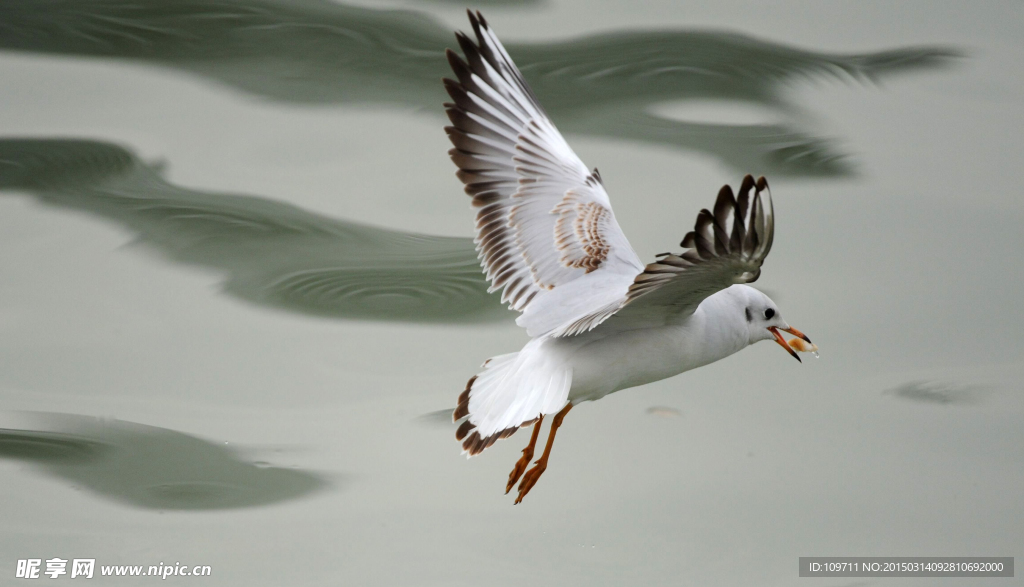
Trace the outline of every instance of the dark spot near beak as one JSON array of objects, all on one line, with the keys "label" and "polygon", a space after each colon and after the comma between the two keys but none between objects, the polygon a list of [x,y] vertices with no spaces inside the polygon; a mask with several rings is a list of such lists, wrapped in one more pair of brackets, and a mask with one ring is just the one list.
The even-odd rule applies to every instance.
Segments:
[{"label": "dark spot near beak", "polygon": [[749,307],[748,306],[745,310],[746,321],[749,322],[747,323],[752,322],[752,315],[751,311]]}]

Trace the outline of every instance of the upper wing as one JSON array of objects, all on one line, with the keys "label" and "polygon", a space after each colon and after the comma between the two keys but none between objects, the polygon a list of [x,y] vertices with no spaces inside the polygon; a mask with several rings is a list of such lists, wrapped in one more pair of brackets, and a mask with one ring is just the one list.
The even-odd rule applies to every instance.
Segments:
[{"label": "upper wing", "polygon": [[[448,50],[448,60],[459,81],[443,80],[454,103],[445,104],[452,126],[445,128],[454,147],[449,152],[474,206],[478,207],[475,243],[492,291],[503,287],[502,301],[524,313],[517,322],[534,336],[550,332],[624,296],[631,281],[644,267],[618,225],[597,170],[589,171],[549,120],[525,80],[481,15],[469,13],[477,43],[460,33],[456,34],[467,61]],[[573,294],[586,290],[586,296]]]},{"label": "upper wing", "polygon": [[679,322],[692,314],[706,297],[732,285],[755,282],[760,274],[760,268],[772,245],[774,229],[773,208],[767,183],[763,176],[756,181],[748,174],[743,181],[736,197],[728,185],[720,189],[713,212],[703,209],[698,215],[694,230],[687,233],[680,245],[689,249],[679,254],[665,253],[636,276],[623,299],[579,320],[580,326],[569,327],[567,334],[593,328],[608,318],[616,316],[608,325],[628,329],[657,326]]}]

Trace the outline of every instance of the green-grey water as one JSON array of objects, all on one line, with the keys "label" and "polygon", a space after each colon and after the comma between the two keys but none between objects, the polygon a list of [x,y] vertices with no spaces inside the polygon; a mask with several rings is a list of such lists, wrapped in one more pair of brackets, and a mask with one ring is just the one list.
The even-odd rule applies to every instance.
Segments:
[{"label": "green-grey water", "polygon": [[[1024,439],[1022,270],[1024,154],[1024,6],[1020,3],[651,3],[491,0],[480,5],[554,121],[586,163],[600,168],[620,223],[643,260],[673,248],[722,186],[750,173],[770,178],[776,209],[776,240],[758,283],[822,349],[822,359],[798,364],[767,343],[691,373],[583,405],[567,418],[544,478],[520,506],[503,494],[504,481],[527,438],[521,433],[466,461],[445,415],[484,358],[517,350],[527,339],[481,277],[471,242],[473,214],[446,154],[443,78],[454,29],[467,29],[463,5],[445,0],[347,4],[322,1],[16,0],[0,4],[0,463],[5,483],[0,575],[13,582],[18,559],[95,558],[98,565],[210,564],[213,576],[167,580],[222,585],[852,585],[856,580],[797,579],[799,556],[1024,556]],[[154,578],[94,577],[97,584],[148,585]]]},{"label": "green-grey water", "polygon": [[510,314],[488,294],[471,239],[404,233],[320,216],[281,202],[255,197],[188,190],[166,183],[155,168],[142,162],[125,149],[97,141],[0,139],[0,188],[29,192],[46,204],[89,212],[122,224],[137,233],[139,242],[175,261],[214,268],[226,272],[225,291],[254,302],[328,316],[414,321],[455,321],[504,318]]}]

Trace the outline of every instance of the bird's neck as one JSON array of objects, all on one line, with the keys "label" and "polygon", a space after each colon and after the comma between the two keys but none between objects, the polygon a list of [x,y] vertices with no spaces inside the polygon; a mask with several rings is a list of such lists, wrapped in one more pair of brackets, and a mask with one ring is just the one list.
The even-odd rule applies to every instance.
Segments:
[{"label": "bird's neck", "polygon": [[724,290],[704,299],[694,314],[696,328],[691,335],[693,340],[699,348],[689,349],[700,364],[695,366],[705,365],[720,360],[741,350],[749,345],[749,332],[743,311],[737,309],[735,300]]}]

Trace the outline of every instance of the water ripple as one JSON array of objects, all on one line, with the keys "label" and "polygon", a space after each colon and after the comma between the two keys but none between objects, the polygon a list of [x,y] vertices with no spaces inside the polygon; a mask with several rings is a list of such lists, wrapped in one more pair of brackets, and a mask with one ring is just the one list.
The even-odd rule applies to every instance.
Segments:
[{"label": "water ripple", "polygon": [[[397,105],[441,116],[440,104],[447,100],[438,78],[450,75],[443,50],[455,44],[451,31],[425,14],[415,11],[374,9],[316,0],[154,0],[142,3],[131,0],[10,0],[0,3],[0,50],[124,59],[186,71],[248,93],[292,103]],[[838,54],[806,50],[734,33],[693,30],[611,32],[558,42],[518,43],[506,33],[505,44],[556,123],[564,132],[638,141],[708,153],[740,171],[777,176],[833,176],[851,173],[852,168],[835,142],[815,137],[799,118],[768,128],[758,125],[724,126],[678,121],[645,114],[658,103],[688,99],[746,102],[778,109],[785,116],[796,110],[784,90],[795,81],[834,78],[869,80],[946,64],[959,53],[944,47],[906,47],[859,54]]]},{"label": "water ripple", "polygon": [[500,320],[511,318],[496,296],[489,295],[471,239],[422,235],[379,228],[315,214],[285,203],[258,197],[205,192],[168,184],[154,168],[139,161],[129,150],[112,144],[85,140],[0,139],[0,188],[25,193],[49,205],[78,210],[109,219],[137,233],[138,241],[172,261],[220,270],[225,273],[225,292],[258,304],[327,317],[428,322],[467,322]]},{"label": "water ripple", "polygon": [[227,447],[176,431],[117,420],[43,412],[0,412],[0,457],[26,462],[51,475],[105,498],[138,507],[156,509],[201,510],[253,507],[295,499],[326,487],[330,483],[320,475],[298,469],[277,467],[245,461]]},{"label": "water ripple", "polygon": [[915,402],[942,405],[973,405],[981,403],[988,390],[979,386],[940,382],[936,381],[911,381],[885,391],[884,394]]}]

